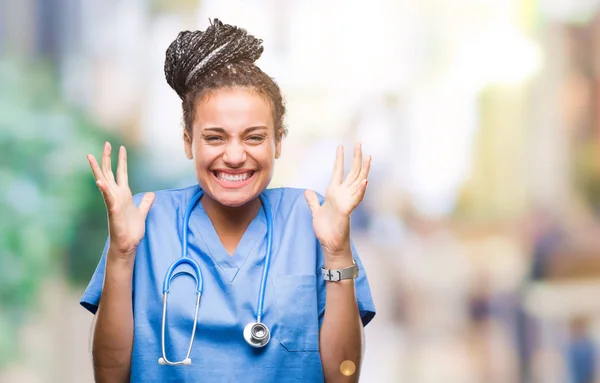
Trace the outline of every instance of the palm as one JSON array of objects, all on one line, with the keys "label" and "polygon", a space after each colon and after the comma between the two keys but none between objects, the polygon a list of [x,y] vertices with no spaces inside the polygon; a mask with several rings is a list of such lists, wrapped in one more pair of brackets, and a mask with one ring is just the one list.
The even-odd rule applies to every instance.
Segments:
[{"label": "palm", "polygon": [[119,250],[125,252],[129,252],[136,248],[137,244],[141,241],[145,233],[145,217],[136,207],[133,202],[132,194],[129,187],[118,187],[114,190],[115,204],[107,208],[109,219],[109,232],[112,243],[117,244]]},{"label": "palm", "polygon": [[322,246],[327,250],[333,252],[344,249],[349,243],[350,219],[350,214],[364,198],[370,165],[370,155],[363,162],[361,146],[356,144],[354,152],[353,166],[344,180],[344,161],[343,148],[338,148],[332,178],[325,195],[325,202],[320,207],[315,193],[307,190],[306,197],[313,215],[313,229]]},{"label": "palm", "polygon": [[107,209],[111,246],[120,253],[127,254],[132,254],[145,234],[145,220],[154,199],[154,193],[147,193],[138,207],[134,205],[132,194],[128,184],[127,164],[125,147],[120,147],[116,181],[112,171],[110,154],[111,150],[110,144],[106,142],[102,158],[102,169],[93,156],[89,154],[88,159],[98,186],[103,196]]}]

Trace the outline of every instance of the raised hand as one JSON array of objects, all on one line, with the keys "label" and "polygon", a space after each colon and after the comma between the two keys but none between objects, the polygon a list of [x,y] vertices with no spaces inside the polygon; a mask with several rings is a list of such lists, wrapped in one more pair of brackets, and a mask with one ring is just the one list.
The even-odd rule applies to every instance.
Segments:
[{"label": "raised hand", "polygon": [[332,254],[339,253],[346,253],[350,248],[350,214],[364,198],[367,184],[367,179],[370,167],[371,157],[367,156],[363,161],[362,149],[360,144],[356,144],[354,148],[354,156],[352,166],[348,174],[344,180],[344,151],[342,146],[338,147],[332,177],[325,195],[325,203],[321,206],[314,191],[307,190],[304,195],[312,212],[313,220],[313,229],[324,250]]},{"label": "raised hand", "polygon": [[145,233],[145,220],[155,197],[154,193],[146,193],[138,207],[135,206],[128,182],[127,163],[127,156],[125,147],[121,146],[118,154],[117,175],[115,180],[111,165],[111,144],[106,141],[102,156],[102,167],[99,166],[94,156],[90,154],[87,158],[90,164],[97,185],[103,196],[107,210],[108,218],[110,242],[111,249],[118,254],[126,258],[134,255],[138,245]]}]

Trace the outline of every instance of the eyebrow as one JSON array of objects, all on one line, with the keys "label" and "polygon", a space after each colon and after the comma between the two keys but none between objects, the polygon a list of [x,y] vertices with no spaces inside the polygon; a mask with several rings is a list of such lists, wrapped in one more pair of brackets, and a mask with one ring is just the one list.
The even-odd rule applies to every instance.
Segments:
[{"label": "eyebrow", "polygon": [[[260,125],[262,126],[255,126],[249,127],[244,130],[243,134],[247,134],[258,130],[268,130],[268,127],[264,126]],[[205,131],[210,131],[219,133],[226,134],[226,130],[220,127],[209,127],[202,130]]]}]

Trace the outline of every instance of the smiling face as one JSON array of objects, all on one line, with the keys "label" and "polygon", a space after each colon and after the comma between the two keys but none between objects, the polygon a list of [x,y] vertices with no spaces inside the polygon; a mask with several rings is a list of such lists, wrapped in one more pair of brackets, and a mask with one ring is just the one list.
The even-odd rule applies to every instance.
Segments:
[{"label": "smiling face", "polygon": [[268,99],[249,88],[234,87],[213,91],[198,100],[196,104],[192,132],[186,131],[184,137],[186,155],[193,160],[198,181],[207,196],[222,205],[232,207],[242,206],[256,198],[269,184],[273,175],[275,159],[279,157],[281,148],[281,136],[276,135],[271,104]]}]

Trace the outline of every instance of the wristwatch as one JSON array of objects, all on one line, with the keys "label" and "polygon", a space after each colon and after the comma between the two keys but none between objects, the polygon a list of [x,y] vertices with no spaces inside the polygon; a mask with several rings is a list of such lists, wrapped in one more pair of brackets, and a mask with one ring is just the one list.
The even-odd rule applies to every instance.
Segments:
[{"label": "wristwatch", "polygon": [[347,279],[356,279],[359,273],[359,269],[354,259],[353,260],[353,265],[345,268],[339,269],[328,269],[322,268],[322,275],[324,280],[330,282],[336,282]]}]

